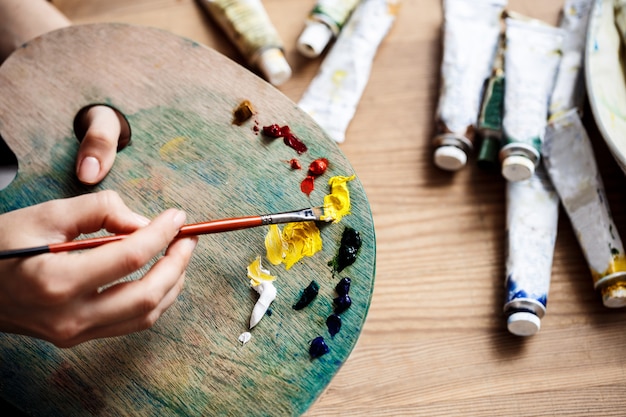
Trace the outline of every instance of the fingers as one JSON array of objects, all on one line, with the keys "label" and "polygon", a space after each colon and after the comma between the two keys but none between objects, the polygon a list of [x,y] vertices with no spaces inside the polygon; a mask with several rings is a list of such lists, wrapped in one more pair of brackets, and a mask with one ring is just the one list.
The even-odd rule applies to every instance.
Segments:
[{"label": "fingers", "polygon": [[184,223],[186,216],[184,212],[176,209],[169,209],[153,220],[149,225],[137,230],[121,241],[110,243],[94,249],[81,253],[68,254],[68,258],[62,261],[72,265],[72,277],[68,280],[68,284],[79,292],[86,293],[111,283],[136,271],[145,265],[166,248],[178,233],[179,229]]},{"label": "fingers", "polygon": [[165,256],[159,260],[141,280],[121,283],[93,296],[89,303],[89,308],[83,311],[89,315],[83,319],[87,322],[97,323],[97,326],[86,326],[86,330],[69,339],[55,342],[57,345],[72,346],[96,338],[119,336],[150,328],[163,313],[175,302],[183,287],[185,275],[185,271],[197,242],[197,237],[178,239],[170,245]]},{"label": "fingers", "polygon": [[126,120],[113,109],[107,106],[99,105],[91,107],[78,116],[75,129],[81,144],[77,155],[76,172],[80,181],[86,184],[95,184],[101,181],[108,173],[113,165],[118,148],[126,145],[130,137],[130,132]]},{"label": "fingers", "polygon": [[[104,229],[112,233],[130,233],[151,223],[148,219],[134,212],[127,206],[116,192],[110,190],[101,191],[70,198],[50,201],[39,205],[24,209],[26,211],[33,209],[33,213],[23,213],[28,216],[29,221],[25,223],[38,230],[33,233],[38,235],[46,241],[40,242],[47,244],[72,240],[81,234],[91,233]],[[56,235],[55,240],[51,240],[50,235]]]}]

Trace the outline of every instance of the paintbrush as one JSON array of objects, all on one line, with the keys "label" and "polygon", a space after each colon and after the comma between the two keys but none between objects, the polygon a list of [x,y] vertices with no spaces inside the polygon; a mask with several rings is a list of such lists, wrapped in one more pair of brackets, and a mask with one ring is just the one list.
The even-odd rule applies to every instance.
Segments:
[{"label": "paintbrush", "polygon": [[[324,211],[322,207],[315,207],[295,211],[261,215],[221,219],[185,225],[181,227],[175,238],[179,238],[207,234],[219,233],[251,228],[266,225],[313,221],[322,221],[331,222],[332,218],[322,219]],[[0,259],[21,258],[47,253],[54,253],[94,248],[104,244],[121,240],[129,236],[125,234],[112,235],[78,240],[35,247],[0,251]]]}]

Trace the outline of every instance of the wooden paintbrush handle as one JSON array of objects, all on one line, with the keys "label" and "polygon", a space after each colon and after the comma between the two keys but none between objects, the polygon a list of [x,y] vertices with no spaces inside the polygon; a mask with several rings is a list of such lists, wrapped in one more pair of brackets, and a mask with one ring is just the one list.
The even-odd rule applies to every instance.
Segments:
[{"label": "wooden paintbrush handle", "polygon": [[186,225],[181,228],[177,237],[195,236],[203,234],[218,233],[255,227],[263,225],[263,222],[261,216],[248,216],[250,217],[231,218]]},{"label": "wooden paintbrush handle", "polygon": [[[178,238],[205,234],[218,233],[243,229],[260,226],[263,224],[261,216],[251,216],[247,217],[223,219],[186,225],[182,226],[176,237]],[[121,240],[129,235],[119,235],[106,236],[53,244],[49,245],[49,252],[53,253],[94,248],[104,244]]]}]

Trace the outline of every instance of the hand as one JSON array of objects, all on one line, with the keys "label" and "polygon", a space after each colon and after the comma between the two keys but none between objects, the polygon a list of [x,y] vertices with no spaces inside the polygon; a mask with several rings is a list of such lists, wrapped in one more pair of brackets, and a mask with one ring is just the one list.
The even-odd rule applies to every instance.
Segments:
[{"label": "hand", "polygon": [[[67,199],[55,200],[0,215],[0,249],[13,249],[73,240],[81,233],[89,233],[104,229],[112,233],[131,233],[126,239],[81,252],[67,252],[0,261],[0,331],[27,335],[49,341],[59,347],[70,347],[91,339],[118,336],[149,328],[175,301],[183,286],[185,271],[197,241],[196,237],[173,239],[185,220],[185,212],[173,209],[167,210],[151,222],[131,211],[114,191],[104,191]],[[165,254],[153,264],[141,279],[119,282],[123,278],[147,264],[165,248]]]},{"label": "hand", "polygon": [[81,143],[76,160],[76,174],[81,182],[92,185],[101,181],[108,173],[113,165],[117,151],[127,145],[130,140],[130,129],[127,122],[123,116],[108,106],[96,105],[81,111],[77,117],[74,130]]}]

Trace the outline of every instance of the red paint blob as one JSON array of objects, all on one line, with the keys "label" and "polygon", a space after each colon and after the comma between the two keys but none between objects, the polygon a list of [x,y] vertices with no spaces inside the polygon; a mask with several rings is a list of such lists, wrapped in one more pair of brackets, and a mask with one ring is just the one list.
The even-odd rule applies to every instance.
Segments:
[{"label": "red paint blob", "polygon": [[275,138],[282,137],[281,129],[279,125],[277,124],[271,124],[273,125],[263,126],[262,130],[263,134],[269,137]]},{"label": "red paint blob", "polygon": [[289,163],[291,168],[295,170],[299,170],[301,169],[301,165],[298,159],[294,158],[289,161]]},{"label": "red paint blob", "polygon": [[287,125],[281,127],[277,124],[271,124],[273,125],[263,126],[263,134],[269,137],[276,138],[282,137],[285,144],[286,145],[292,148],[299,154],[306,152],[308,148],[291,130]]},{"label": "red paint blob", "polygon": [[325,158],[320,158],[315,160],[310,164],[309,169],[309,174],[313,176],[318,176],[323,175],[326,170],[328,166],[328,160]]},{"label": "red paint blob", "polygon": [[315,186],[314,183],[315,177],[310,175],[308,175],[301,183],[300,187],[302,192],[309,196],[312,191],[313,191]]}]

